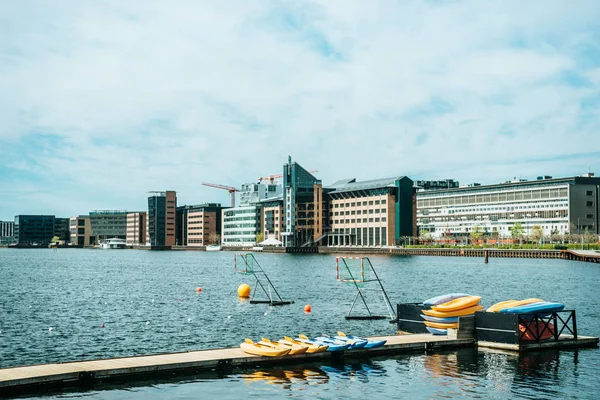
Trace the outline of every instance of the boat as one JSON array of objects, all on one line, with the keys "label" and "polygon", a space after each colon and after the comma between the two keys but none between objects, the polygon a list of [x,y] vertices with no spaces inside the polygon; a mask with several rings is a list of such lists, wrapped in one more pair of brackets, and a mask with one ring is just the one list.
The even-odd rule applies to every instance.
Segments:
[{"label": "boat", "polygon": [[442,318],[451,317],[455,317],[471,315],[477,311],[481,311],[484,307],[480,305],[476,305],[470,307],[453,311],[444,312],[440,311],[432,310],[421,310],[424,314],[429,316]]},{"label": "boat", "polygon": [[207,245],[206,247],[206,251],[219,251],[221,250],[221,246],[217,244],[212,244],[214,245]]},{"label": "boat", "polygon": [[320,341],[314,339],[310,339],[305,335],[299,333],[299,338],[293,340],[299,341],[303,343],[308,343],[322,346],[324,345],[328,346],[327,351],[332,352],[337,351],[341,351],[349,349],[350,344],[342,342],[336,341],[330,341],[326,342]]},{"label": "boat", "polygon": [[553,338],[555,331],[553,323],[545,323],[541,321],[538,321],[537,324],[533,323],[529,324],[519,324],[519,330],[521,333],[520,340],[525,341],[532,341],[536,340],[536,336],[540,340],[547,340]]},{"label": "boat", "polygon": [[424,321],[424,324],[428,327],[434,328],[441,329],[458,328],[459,324],[458,322],[454,323],[442,323],[436,322]]},{"label": "boat", "polygon": [[296,340],[288,336],[284,336],[284,340],[280,340],[277,342],[288,345],[289,344],[299,344],[303,345],[307,347],[306,353],[310,353],[308,354],[323,352],[327,350],[329,346],[325,345],[321,345],[313,343],[307,343]]},{"label": "boat", "polygon": [[479,296],[466,296],[464,297],[460,297],[444,303],[431,307],[433,310],[443,312],[455,311],[463,309],[477,305],[482,298]]},{"label": "boat", "polygon": [[537,298],[530,298],[523,300],[515,300],[496,303],[487,310],[489,313],[491,308],[492,310],[491,312],[502,312],[503,309],[512,308],[535,303],[544,302],[544,300]]},{"label": "boat", "polygon": [[436,335],[447,335],[447,329],[440,329],[426,326],[426,328],[431,334]]},{"label": "boat", "polygon": [[487,312],[498,312],[502,309],[504,308],[511,307],[513,303],[517,302],[519,300],[506,300],[508,301],[503,301],[495,304],[489,307],[486,311]]},{"label": "boat", "polygon": [[340,340],[344,338],[355,341],[365,341],[367,342],[363,348],[368,349],[380,347],[384,345],[387,341],[388,340],[372,340],[364,338],[351,335],[347,335],[343,332],[337,332],[338,335],[334,337]]},{"label": "boat", "polygon": [[504,313],[526,314],[543,313],[549,313],[557,311],[562,311],[564,308],[564,304],[560,303],[550,302],[538,302],[536,303],[503,309],[499,312]]},{"label": "boat", "polygon": [[470,295],[461,293],[449,293],[451,294],[447,294],[434,297],[427,300],[423,301],[423,305],[428,306],[433,306],[445,303],[461,297],[471,296]]},{"label": "boat", "polygon": [[368,341],[364,339],[356,341],[342,338],[325,336],[320,336],[313,339],[326,343],[339,344],[349,344],[348,350],[360,349],[365,347]]},{"label": "boat", "polygon": [[123,249],[127,247],[127,244],[125,239],[115,238],[110,238],[112,239],[107,239],[99,243],[99,248],[104,249]]},{"label": "boat", "polygon": [[425,321],[444,323],[451,323],[458,322],[458,317],[435,317],[422,314],[420,315]]},{"label": "boat", "polygon": [[278,357],[286,355],[290,352],[290,348],[278,348],[271,346],[264,345],[254,342],[250,339],[245,339],[245,342],[240,344],[240,348],[245,352],[249,354],[261,356],[274,357]]},{"label": "boat", "polygon": [[271,340],[267,338],[262,338],[258,343],[258,344],[275,348],[280,349],[289,349],[289,355],[303,354],[308,351],[308,346],[302,344],[286,343],[284,340],[282,344],[281,341],[276,342]]}]

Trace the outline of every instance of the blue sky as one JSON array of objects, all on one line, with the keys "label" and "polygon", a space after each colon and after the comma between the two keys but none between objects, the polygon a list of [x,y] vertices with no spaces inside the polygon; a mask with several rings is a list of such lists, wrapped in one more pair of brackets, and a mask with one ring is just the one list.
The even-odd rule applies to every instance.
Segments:
[{"label": "blue sky", "polygon": [[497,183],[517,176],[532,179],[539,175],[565,176],[600,171],[600,1],[528,1],[371,1],[333,0],[311,1],[128,1],[25,0],[0,4],[0,220],[12,220],[15,214],[42,213],[64,216],[84,214],[97,209],[145,210],[147,191],[177,189],[180,205],[217,201],[228,204],[228,193],[200,185],[204,181],[236,186],[279,172],[288,155],[321,178],[326,185],[347,176],[363,180],[398,175],[419,179],[455,178],[461,182]]}]

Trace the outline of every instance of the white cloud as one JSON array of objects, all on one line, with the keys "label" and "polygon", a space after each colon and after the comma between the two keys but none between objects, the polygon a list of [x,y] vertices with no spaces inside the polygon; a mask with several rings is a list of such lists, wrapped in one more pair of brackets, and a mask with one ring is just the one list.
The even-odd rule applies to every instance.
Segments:
[{"label": "white cloud", "polygon": [[[227,201],[227,194],[199,185],[203,180],[234,185],[279,172],[289,153],[308,169],[316,168],[325,184],[346,176],[365,179],[404,174],[420,179],[444,177],[495,182],[517,175],[545,174],[552,167],[556,176],[583,172],[600,149],[598,117],[583,116],[581,103],[598,94],[598,51],[592,64],[581,62],[582,49],[595,47],[600,7],[596,1],[580,2],[577,8],[566,2],[392,2],[388,1],[242,2],[182,1],[13,2],[2,6],[0,25],[0,152],[21,148],[25,139],[38,166],[16,156],[0,161],[0,167],[23,174],[20,179],[0,177],[0,189],[18,190],[35,183],[46,197],[10,197],[0,211],[0,218],[9,218],[25,209],[69,215],[100,208],[144,208],[146,190],[177,189],[182,202]],[[59,135],[64,146],[42,153],[34,141],[38,133]],[[572,87],[560,79],[564,72],[574,72],[589,79],[593,87]],[[50,191],[55,176],[61,176],[60,190]],[[436,99],[448,106],[444,113],[436,113]],[[554,157],[564,160],[551,164],[534,161]]]}]

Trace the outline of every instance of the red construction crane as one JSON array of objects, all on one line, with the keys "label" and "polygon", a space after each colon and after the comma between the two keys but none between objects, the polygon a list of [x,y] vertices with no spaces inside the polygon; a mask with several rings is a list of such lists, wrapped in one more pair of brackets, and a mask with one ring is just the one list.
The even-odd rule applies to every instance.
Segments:
[{"label": "red construction crane", "polygon": [[203,182],[202,185],[227,190],[230,194],[230,203],[232,208],[235,207],[235,192],[240,190],[236,188],[228,186],[217,184]]},{"label": "red construction crane", "polygon": [[[275,179],[282,178],[283,176],[283,174],[275,174],[270,176],[262,177],[258,178],[258,181],[261,182],[264,180],[268,180],[271,185]],[[307,172],[311,173],[315,173],[319,171],[317,170],[312,170]]]}]

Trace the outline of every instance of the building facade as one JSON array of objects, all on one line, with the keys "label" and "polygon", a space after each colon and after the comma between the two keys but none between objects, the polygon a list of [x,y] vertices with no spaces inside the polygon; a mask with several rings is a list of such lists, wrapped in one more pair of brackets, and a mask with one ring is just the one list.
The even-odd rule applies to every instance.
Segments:
[{"label": "building facade", "polygon": [[273,199],[261,202],[261,229],[264,239],[273,238],[283,242],[283,238],[282,234],[285,230],[284,219],[284,214],[283,199]]},{"label": "building facade", "polygon": [[589,232],[599,234],[598,210],[600,178],[595,178],[592,173],[585,176],[554,179],[545,175],[534,181],[517,180],[493,185],[475,185],[467,187],[437,190],[425,190],[417,192],[417,221],[420,232],[427,232],[435,238],[450,236],[468,235],[476,229],[500,237],[510,237],[510,230],[517,222],[522,225],[527,236],[531,233],[534,227],[540,227],[544,235]]},{"label": "building facade", "polygon": [[90,216],[77,216],[75,217],[71,217],[69,222],[70,230],[70,241],[72,245],[85,247],[88,246],[92,246],[93,244],[91,240],[91,231]]},{"label": "building facade", "polygon": [[257,233],[260,231],[260,205],[248,205],[232,208],[224,209],[222,213],[222,229],[221,244],[224,246],[253,246],[256,242]]},{"label": "building facade", "polygon": [[10,244],[14,243],[15,240],[14,235],[14,221],[0,221],[0,244]]},{"label": "building facade", "polygon": [[131,212],[127,214],[126,244],[129,246],[142,246],[146,244],[146,227],[147,219],[146,212]]},{"label": "building facade", "polygon": [[326,188],[327,195],[330,199],[330,206],[329,215],[331,231],[327,236],[327,245],[332,246],[372,246],[376,247],[393,245],[401,240],[405,236],[413,236],[416,232],[416,222],[414,216],[414,207],[416,196],[413,187],[413,181],[407,177],[398,177],[358,182],[354,179],[339,181]]},{"label": "building facade", "polygon": [[206,203],[208,204],[178,207],[177,212],[180,216],[181,224],[181,228],[178,224],[178,229],[181,233],[180,244],[192,247],[199,247],[211,244],[219,244],[221,241],[222,207],[220,203]]},{"label": "building facade", "polygon": [[100,243],[102,241],[113,238],[126,239],[127,233],[127,216],[128,212],[125,210],[97,210],[89,213],[91,232],[90,241],[92,245]]},{"label": "building facade", "polygon": [[16,215],[14,223],[14,231],[15,243],[18,245],[46,247],[51,241],[55,234],[55,215]]},{"label": "building facade", "polygon": [[163,192],[150,192],[154,195],[148,197],[148,219],[147,228],[150,246],[174,246],[176,243],[176,217],[177,199],[175,191],[165,191]]}]

